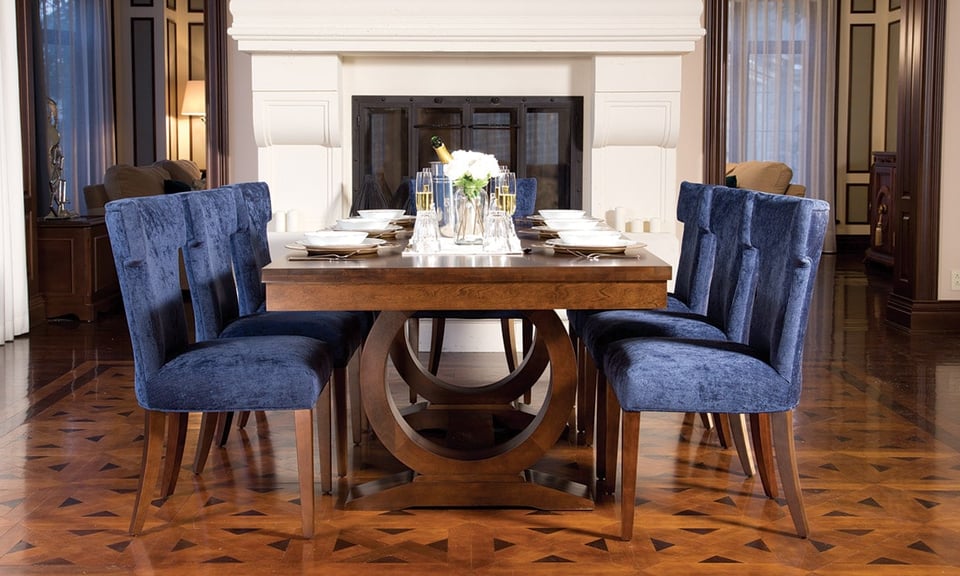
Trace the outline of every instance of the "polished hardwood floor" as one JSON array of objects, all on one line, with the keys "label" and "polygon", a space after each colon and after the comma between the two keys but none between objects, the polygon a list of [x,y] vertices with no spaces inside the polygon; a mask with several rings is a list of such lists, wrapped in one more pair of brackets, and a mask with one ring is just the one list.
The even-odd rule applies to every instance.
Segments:
[{"label": "polished hardwood floor", "polygon": [[[347,512],[339,508],[346,486],[320,498],[315,539],[300,538],[292,418],[275,413],[231,435],[226,447],[214,453],[201,477],[183,468],[175,495],[151,506],[143,535],[133,538],[126,533],[139,471],[143,420],[133,395],[131,353],[121,314],[109,314],[94,323],[54,320],[0,348],[0,574],[294,574],[549,574],[960,574],[960,335],[912,335],[884,323],[885,279],[867,274],[857,258],[824,257],[807,337],[803,399],[795,417],[798,457],[812,536],[805,540],[796,537],[784,502],[765,499],[758,479],[745,477],[733,452],[720,448],[715,433],[683,415],[646,414],[642,423],[635,535],[631,543],[617,540],[617,509],[609,496],[588,512],[542,512],[526,509],[415,509],[385,512]],[[562,438],[537,467],[582,482],[591,476],[592,454]],[[367,436],[349,454],[350,477],[371,480],[401,469]],[[482,379],[497,376],[503,362],[499,354],[446,354],[443,370]]]}]

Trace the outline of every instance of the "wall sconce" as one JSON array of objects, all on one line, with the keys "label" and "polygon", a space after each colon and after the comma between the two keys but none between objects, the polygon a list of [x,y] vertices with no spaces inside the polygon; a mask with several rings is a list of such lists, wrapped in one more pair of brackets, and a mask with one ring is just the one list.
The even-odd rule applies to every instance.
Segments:
[{"label": "wall sconce", "polygon": [[189,80],[187,82],[181,106],[181,115],[186,116],[199,116],[205,123],[205,82],[202,80]]}]

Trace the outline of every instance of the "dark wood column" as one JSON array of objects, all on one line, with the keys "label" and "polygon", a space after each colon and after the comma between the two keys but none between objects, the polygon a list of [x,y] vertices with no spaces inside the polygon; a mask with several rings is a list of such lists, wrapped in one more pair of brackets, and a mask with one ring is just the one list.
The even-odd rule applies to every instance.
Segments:
[{"label": "dark wood column", "polygon": [[703,182],[711,184],[721,184],[725,182],[727,112],[726,108],[727,78],[727,45],[728,5],[726,0],[706,0],[704,14],[706,34],[705,39],[704,94],[703,110],[704,126],[703,130],[704,162]]},{"label": "dark wood column", "polygon": [[938,270],[940,194],[944,40],[946,0],[904,0],[901,30],[900,76],[898,96],[897,179],[897,195],[893,213],[894,285],[887,307],[888,321],[913,330],[940,330],[955,329],[960,323],[960,302],[938,301]]},{"label": "dark wood column", "polygon": [[206,0],[204,18],[206,30],[205,42],[207,108],[207,169],[206,178],[208,187],[216,187],[230,183],[228,171],[229,140],[228,119],[228,96],[229,82],[227,61],[228,23],[227,0]]}]

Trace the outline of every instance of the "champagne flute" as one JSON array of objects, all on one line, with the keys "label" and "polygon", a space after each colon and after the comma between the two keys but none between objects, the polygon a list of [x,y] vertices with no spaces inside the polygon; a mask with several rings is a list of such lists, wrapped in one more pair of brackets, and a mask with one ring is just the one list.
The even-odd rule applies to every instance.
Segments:
[{"label": "champagne flute", "polygon": [[516,190],[517,184],[515,172],[504,172],[498,177],[497,196],[497,202],[498,208],[512,217],[516,210]]},{"label": "champagne flute", "polygon": [[417,212],[434,209],[433,175],[429,168],[418,172],[415,182],[415,196]]}]

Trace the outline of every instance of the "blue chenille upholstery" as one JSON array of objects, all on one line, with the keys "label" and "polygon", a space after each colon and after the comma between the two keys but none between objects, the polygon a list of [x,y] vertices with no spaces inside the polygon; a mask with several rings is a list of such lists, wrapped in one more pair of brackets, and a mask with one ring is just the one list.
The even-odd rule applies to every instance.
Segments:
[{"label": "blue chenille upholstery", "polygon": [[803,342],[812,292],[830,207],[822,201],[779,195],[751,192],[755,197],[751,241],[758,254],[758,278],[746,342],[673,338],[633,338],[610,343],[604,358],[604,372],[624,411],[690,411],[728,413],[761,413],[786,411],[795,407],[800,397]]},{"label": "blue chenille upholstery", "polygon": [[[296,416],[298,475],[303,536],[312,538],[314,527],[313,460],[313,411],[333,368],[325,342],[301,336],[273,336],[208,340],[190,344],[179,274],[179,255],[191,241],[182,198],[178,194],[122,199],[105,205],[106,222],[123,299],[135,364],[134,387],[138,402],[145,410],[144,448],[138,489],[129,531],[134,535],[142,530],[152,491],[160,478],[161,460],[165,465],[163,497],[172,493],[182,453],[182,442],[176,438],[186,429],[188,412],[215,413],[256,410],[295,410]],[[167,460],[163,458],[164,429],[167,433]],[[191,295],[205,288],[191,284]],[[218,282],[206,289],[217,291],[222,285]]]},{"label": "blue chenille upholstery", "polygon": [[[248,220],[241,221],[246,206],[241,191],[232,185],[220,188],[178,195],[185,202],[190,238],[184,257],[190,285],[210,288],[191,290],[198,340],[273,335],[294,335],[315,338],[326,342],[334,367],[346,366],[365,336],[366,313],[313,311],[279,312],[267,311],[240,315],[237,285],[234,279],[234,246],[250,242],[249,237],[238,237],[248,226]],[[247,294],[247,308],[254,308],[254,298]],[[255,293],[263,294],[254,286]]]},{"label": "blue chenille upholstery", "polygon": [[[189,344],[179,276],[179,254],[188,237],[181,199],[174,195],[126,199],[108,203],[104,210],[124,302],[135,362],[135,390],[139,404],[148,410],[189,412],[194,411],[271,410],[312,408],[331,371],[330,357],[325,343],[298,336],[222,340]],[[271,382],[270,394],[264,394],[264,382]]]},{"label": "blue chenille upholstery", "polygon": [[[243,182],[231,186],[238,191],[237,206],[239,228],[232,245],[240,312],[244,315],[265,311],[265,289],[260,272],[271,260],[267,232],[267,227],[272,215],[272,207],[268,185],[264,182]],[[289,325],[300,323],[310,324],[319,323],[341,328],[345,330],[359,322],[358,334],[361,340],[355,343],[352,338],[346,343],[355,349],[369,332],[375,319],[375,311],[331,311],[301,312],[297,311],[275,316],[275,321]]]},{"label": "blue chenille upholstery", "polygon": [[[758,257],[758,280],[745,342],[650,337],[621,340],[611,344],[603,361],[606,380],[600,382],[598,398],[613,398],[623,411],[621,446],[621,539],[631,539],[635,507],[640,421],[640,413],[650,411],[749,414],[756,423],[768,418],[776,454],[776,462],[789,510],[799,536],[805,538],[809,533],[794,448],[792,411],[800,401],[803,345],[811,299],[829,215],[829,204],[819,200],[752,192],[755,198],[750,237]],[[607,472],[606,463],[617,443],[606,438],[617,423],[604,420],[597,443],[598,468]],[[761,424],[756,428],[764,438],[754,438],[754,444],[762,447],[767,441]],[[597,414],[610,414],[609,408],[603,405]]]},{"label": "blue chenille upholstery", "polygon": [[[716,237],[710,230],[710,214],[713,185],[685,182],[681,182],[677,207],[677,219],[684,224],[679,260],[675,276],[674,291],[668,294],[666,311],[683,313],[706,314],[712,275],[716,252]],[[570,334],[578,338],[583,332],[583,325],[588,317],[599,312],[598,310],[568,310],[567,314]]]},{"label": "blue chenille upholstery", "polygon": [[592,315],[583,324],[581,338],[597,365],[601,367],[606,349],[612,342],[627,338],[649,336],[741,341],[745,340],[752,300],[757,280],[757,250],[750,245],[750,229],[755,195],[748,191],[717,186],[713,191],[710,212],[710,227],[716,244],[715,261],[709,284],[709,295],[706,315],[666,310],[627,310],[607,311]]}]

